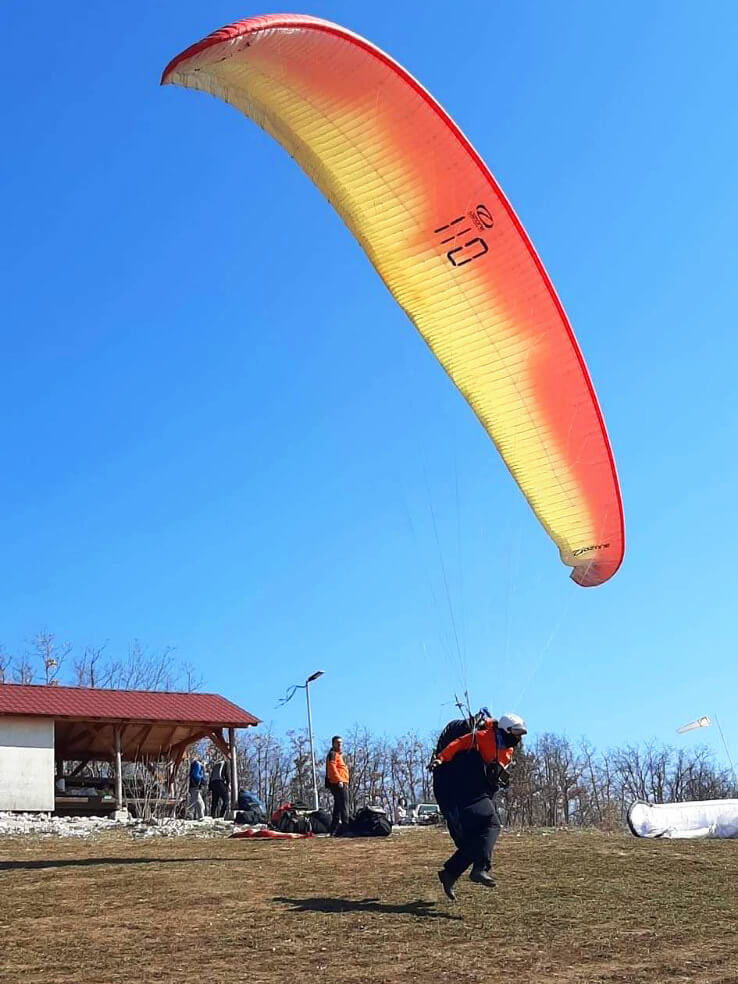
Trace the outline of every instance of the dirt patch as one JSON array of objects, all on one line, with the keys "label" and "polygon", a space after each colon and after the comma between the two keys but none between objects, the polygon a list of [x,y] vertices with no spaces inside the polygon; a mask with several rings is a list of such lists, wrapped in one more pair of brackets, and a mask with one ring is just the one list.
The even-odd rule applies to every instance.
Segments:
[{"label": "dirt patch", "polygon": [[738,842],[646,842],[594,833],[503,834],[496,853],[497,890],[489,890],[462,880],[457,905],[446,902],[434,874],[451,845],[444,833],[432,829],[373,840],[313,840],[265,843],[214,839],[135,840],[123,834],[107,834],[85,841],[17,838],[0,841],[0,979],[6,984],[139,984],[201,980],[282,984],[287,978],[380,984],[450,981],[469,982],[500,975],[523,984],[659,984],[663,982],[738,984],[738,944],[735,887],[738,882]]}]

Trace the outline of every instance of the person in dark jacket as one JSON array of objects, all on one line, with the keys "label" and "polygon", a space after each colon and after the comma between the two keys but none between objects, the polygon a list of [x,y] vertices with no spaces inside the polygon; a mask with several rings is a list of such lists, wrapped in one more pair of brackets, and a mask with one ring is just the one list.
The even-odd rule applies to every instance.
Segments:
[{"label": "person in dark jacket", "polygon": [[464,734],[443,745],[443,734],[431,763],[434,773],[434,789],[439,807],[445,818],[456,850],[437,874],[447,896],[455,901],[454,884],[471,865],[470,880],[487,887],[495,887],[495,880],[490,873],[492,855],[501,825],[494,799],[496,791],[508,782],[508,767],[512,760],[514,749],[528,731],[523,720],[516,714],[505,714],[497,721],[485,716]]},{"label": "person in dark jacket", "polygon": [[209,790],[211,797],[211,815],[215,818],[223,817],[228,809],[230,780],[228,763],[224,760],[215,764],[211,770],[209,782]]},{"label": "person in dark jacket", "polygon": [[326,760],[326,785],[333,797],[334,804],[330,832],[331,836],[335,836],[339,826],[348,824],[348,802],[349,770],[343,758],[342,749],[342,737],[334,736]]}]

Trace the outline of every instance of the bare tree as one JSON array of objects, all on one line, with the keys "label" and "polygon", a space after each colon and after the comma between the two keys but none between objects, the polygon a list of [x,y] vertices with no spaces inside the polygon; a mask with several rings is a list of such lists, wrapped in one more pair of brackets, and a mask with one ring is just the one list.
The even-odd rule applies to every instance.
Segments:
[{"label": "bare tree", "polygon": [[55,634],[46,630],[36,632],[32,640],[29,658],[39,664],[43,679],[46,685],[56,684],[65,661],[71,652],[72,648],[71,644],[66,642],[62,643],[57,641]]},{"label": "bare tree", "polygon": [[33,666],[28,655],[25,653],[15,659],[12,665],[12,674],[13,682],[21,684],[31,684],[34,680],[34,673]]},{"label": "bare tree", "polygon": [[201,690],[203,686],[203,678],[201,673],[188,661],[183,663],[180,676],[182,680],[182,685],[184,690],[189,693]]},{"label": "bare tree", "polygon": [[537,759],[534,753],[524,747],[517,749],[511,771],[513,778],[504,798],[507,821],[510,825],[523,826],[533,826],[542,822],[539,812],[540,808],[541,780]]},{"label": "bare tree", "polygon": [[100,679],[106,670],[103,662],[106,643],[100,646],[86,646],[81,656],[74,663],[74,679],[75,685],[93,688],[100,685]]},{"label": "bare tree", "polygon": [[127,656],[122,659],[113,659],[108,664],[104,686],[120,689],[139,690],[174,690],[178,676],[173,647],[166,647],[159,653],[147,651],[137,639],[129,645]]},{"label": "bare tree", "polygon": [[288,752],[292,766],[287,784],[289,802],[313,805],[312,784],[312,770],[310,758],[310,746],[307,733],[303,731],[288,731]]},{"label": "bare tree", "polygon": [[160,690],[164,691],[183,690],[190,692],[198,690],[203,682],[190,663],[181,663],[177,661],[174,647],[166,647],[158,652],[146,650],[138,640],[134,640],[129,646],[125,657],[109,655],[107,651],[107,642],[99,646],[87,646],[82,655],[74,663],[74,683],[79,686],[137,690]]},{"label": "bare tree", "polygon": [[4,646],[0,643],[0,683],[5,683],[9,674],[12,661],[12,657],[8,652]]}]

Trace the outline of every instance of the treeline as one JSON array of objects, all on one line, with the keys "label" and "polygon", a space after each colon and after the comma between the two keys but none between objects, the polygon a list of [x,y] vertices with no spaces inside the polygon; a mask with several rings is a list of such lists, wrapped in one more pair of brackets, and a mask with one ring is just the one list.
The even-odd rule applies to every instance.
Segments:
[{"label": "treeline", "polygon": [[[707,748],[678,749],[652,743],[598,751],[585,741],[574,743],[564,736],[544,734],[517,749],[510,788],[499,795],[509,825],[544,827],[567,825],[620,828],[629,804],[639,799],[656,803],[730,797],[738,794],[732,771],[719,765]],[[198,690],[202,684],[190,666],[182,662],[171,647],[154,653],[133,641],[122,655],[109,652],[105,646],[87,647],[76,654],[70,644],[60,642],[53,633],[42,631],[33,636],[23,653],[12,655],[0,644],[0,682],[37,683],[152,690]],[[365,804],[381,805],[392,817],[401,798],[408,803],[433,802],[432,776],[427,767],[437,737],[409,733],[393,738],[375,736],[358,724],[342,736],[351,773],[349,796],[351,811]],[[309,745],[305,732],[291,732],[282,737],[264,726],[242,732],[239,743],[239,787],[256,793],[271,813],[282,801],[313,803],[313,792]],[[316,772],[321,805],[329,807],[331,798],[324,786],[324,757],[328,750],[327,738],[316,745]],[[190,756],[183,761],[176,783],[178,794],[185,800]],[[208,763],[219,755],[207,742],[192,750]],[[150,774],[142,763],[141,774]]]},{"label": "treeline", "polygon": [[[398,799],[403,798],[408,802],[433,802],[432,777],[427,768],[431,751],[431,742],[410,734],[391,739],[374,737],[365,727],[356,726],[343,734],[344,754],[350,768],[349,805],[351,813],[366,804],[382,806],[393,817]],[[290,731],[285,738],[276,735],[270,730],[250,729],[241,735],[238,758],[240,787],[253,790],[266,805],[269,812],[282,802],[300,802],[313,806],[313,784],[309,744],[306,731]],[[333,800],[325,787],[325,759],[331,742],[327,739],[316,743],[316,774],[320,805],[328,808]]]},{"label": "treeline", "polygon": [[106,644],[85,647],[77,652],[70,642],[60,641],[54,633],[43,630],[33,635],[21,652],[12,653],[0,642],[0,683],[63,685],[140,690],[165,690],[193,691],[199,689],[202,681],[192,667],[177,656],[174,646],[157,651],[147,650],[137,639],[131,642],[124,653],[109,652]]},{"label": "treeline", "polygon": [[[627,746],[599,752],[585,741],[575,744],[565,737],[547,733],[517,749],[510,788],[499,795],[508,825],[544,827],[563,826],[594,826],[604,829],[620,829],[628,806],[637,798],[655,803],[728,797],[737,794],[731,770],[721,767],[706,748],[679,749],[653,744]],[[423,738],[411,733],[396,738],[378,737],[358,726],[343,735],[345,754],[351,771],[350,804],[352,810],[366,803],[380,805],[393,817],[400,797],[408,803],[433,802],[432,777],[427,767],[436,737]],[[312,803],[312,778],[307,737],[303,732],[290,732],[283,740],[271,733],[255,731],[243,735],[239,757],[240,786],[255,791],[270,809],[285,801]],[[323,787],[325,742],[315,751],[320,801],[327,806],[331,800]]]}]

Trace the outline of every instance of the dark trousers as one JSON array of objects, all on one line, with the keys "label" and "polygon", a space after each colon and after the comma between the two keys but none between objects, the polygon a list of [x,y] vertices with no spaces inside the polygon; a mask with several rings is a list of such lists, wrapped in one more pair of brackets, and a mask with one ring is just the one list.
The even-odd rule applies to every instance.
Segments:
[{"label": "dark trousers", "polygon": [[211,815],[214,817],[223,817],[228,806],[228,785],[222,780],[215,780],[210,784],[211,800]]},{"label": "dark trousers", "polygon": [[486,797],[464,807],[455,806],[447,809],[445,814],[450,834],[458,850],[445,862],[444,868],[457,880],[470,865],[482,870],[489,870],[493,850],[501,828],[499,816],[492,798]]},{"label": "dark trousers", "polygon": [[334,801],[330,833],[334,835],[340,824],[348,824],[348,799],[347,795],[348,791],[346,785],[331,784],[330,789]]}]

